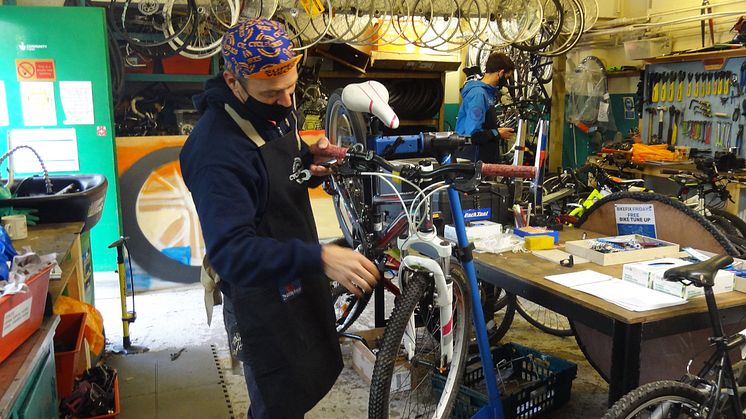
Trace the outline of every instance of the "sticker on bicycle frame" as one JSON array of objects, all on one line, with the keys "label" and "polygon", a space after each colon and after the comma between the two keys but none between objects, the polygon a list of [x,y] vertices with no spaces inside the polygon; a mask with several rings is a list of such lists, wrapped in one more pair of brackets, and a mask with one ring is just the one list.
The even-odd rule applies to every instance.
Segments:
[{"label": "sticker on bicycle frame", "polygon": [[491,219],[491,208],[477,208],[475,209],[469,209],[463,211],[464,221],[470,221],[487,220]]},{"label": "sticker on bicycle frame", "polygon": [[617,231],[618,235],[624,235],[637,234],[653,238],[657,237],[656,232],[655,213],[653,204],[615,204],[615,214],[617,226]]},{"label": "sticker on bicycle frame", "polygon": [[319,15],[325,11],[324,5],[318,0],[300,0],[301,4],[306,12],[310,17],[315,17]]},{"label": "sticker on bicycle frame", "polygon": [[302,285],[300,280],[295,280],[279,288],[281,298],[283,302],[287,302],[292,300],[298,297],[302,292]]}]

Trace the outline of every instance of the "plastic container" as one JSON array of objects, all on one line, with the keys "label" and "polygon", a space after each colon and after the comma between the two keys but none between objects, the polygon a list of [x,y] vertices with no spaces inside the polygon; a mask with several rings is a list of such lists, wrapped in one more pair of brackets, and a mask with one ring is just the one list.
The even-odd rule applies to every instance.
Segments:
[{"label": "plastic container", "polygon": [[0,363],[6,359],[17,348],[22,344],[41,326],[45,308],[49,283],[49,278],[53,265],[49,265],[28,279],[26,283],[29,288],[29,292],[9,295],[0,298]]},{"label": "plastic container", "polygon": [[[509,343],[492,349],[493,362],[500,366],[500,373],[506,385],[501,387],[501,399],[505,419],[526,419],[540,416],[566,403],[570,398],[572,382],[577,373],[577,364],[513,343]],[[487,403],[483,369],[478,356],[467,363],[467,371],[460,387],[452,413],[450,418],[469,419]],[[445,377],[435,374],[433,380],[433,391],[439,396],[444,386]],[[508,369],[512,370],[509,376],[504,375]]]},{"label": "plastic container", "polygon": [[161,59],[161,62],[164,74],[176,74],[199,75],[210,75],[210,70],[211,58],[199,59],[190,59],[177,54],[172,56]]},{"label": "plastic container", "polygon": [[625,41],[624,44],[626,59],[635,60],[658,57],[671,53],[672,49],[672,41],[670,37],[658,37],[646,39]]},{"label": "plastic container", "polygon": [[74,372],[77,365],[82,345],[87,314],[85,313],[68,313],[60,315],[60,322],[56,328],[53,340],[55,349],[55,361],[58,395],[59,400],[66,398],[72,392],[73,388],[75,375]]},{"label": "plastic container", "polygon": [[108,419],[115,418],[119,415],[121,411],[120,402],[118,374],[114,381],[114,412],[110,414],[105,415],[101,415],[87,418],[88,419]]}]

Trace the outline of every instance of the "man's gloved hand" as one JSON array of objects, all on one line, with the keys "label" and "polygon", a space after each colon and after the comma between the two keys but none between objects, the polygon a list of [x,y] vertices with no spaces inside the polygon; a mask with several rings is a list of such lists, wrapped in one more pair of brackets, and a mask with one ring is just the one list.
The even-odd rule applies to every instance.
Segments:
[{"label": "man's gloved hand", "polygon": [[11,207],[0,207],[0,217],[10,215],[26,215],[26,221],[28,225],[36,225],[39,220],[39,216],[33,215],[39,211],[36,209],[17,208]]}]

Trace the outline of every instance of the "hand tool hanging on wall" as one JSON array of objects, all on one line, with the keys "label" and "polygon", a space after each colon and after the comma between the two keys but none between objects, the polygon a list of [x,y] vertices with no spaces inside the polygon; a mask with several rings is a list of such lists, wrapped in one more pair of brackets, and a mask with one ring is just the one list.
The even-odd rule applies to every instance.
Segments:
[{"label": "hand tool hanging on wall", "polygon": [[702,87],[702,74],[698,72],[698,73],[695,74],[694,97],[699,97]]},{"label": "hand tool hanging on wall", "polygon": [[737,132],[735,146],[736,150],[736,154],[740,155],[741,148],[743,140],[744,125],[739,123],[739,127]]},{"label": "hand tool hanging on wall", "polygon": [[653,144],[652,122],[655,117],[655,108],[651,107],[647,107],[646,110],[648,114],[648,118],[647,137],[648,135],[647,142],[649,144]]},{"label": "hand tool hanging on wall", "polygon": [[672,102],[674,99],[674,92],[676,84],[677,77],[677,73],[676,72],[673,72],[669,73],[669,86],[667,92],[668,93],[667,100],[668,102]]},{"label": "hand tool hanging on wall", "polygon": [[691,97],[692,89],[692,85],[693,73],[688,73],[687,76],[687,80],[686,97]]},{"label": "hand tool hanging on wall", "polygon": [[705,94],[702,96],[707,96],[711,95],[712,91],[712,86],[713,74],[709,73],[705,75],[707,80],[705,84]]},{"label": "hand tool hanging on wall", "polygon": [[722,95],[723,91],[723,85],[725,73],[723,72],[718,72],[717,75],[717,95]]},{"label": "hand tool hanging on wall", "polygon": [[705,122],[705,144],[709,144],[710,142],[711,130],[711,126],[712,122]]},{"label": "hand tool hanging on wall", "polygon": [[728,96],[730,91],[730,84],[733,73],[729,71],[725,73],[724,88],[724,95]]},{"label": "hand tool hanging on wall", "polygon": [[661,76],[659,73],[653,73],[650,78],[649,89],[649,103],[654,103],[658,101],[660,84]]},{"label": "hand tool hanging on wall", "polygon": [[746,94],[746,61],[744,62],[743,62],[740,68],[739,86],[741,90],[740,90],[739,94]]},{"label": "hand tool hanging on wall", "polygon": [[657,102],[660,102],[665,101],[667,94],[667,87],[668,73],[661,73],[660,82],[660,86],[658,100]]},{"label": "hand tool hanging on wall", "polygon": [[675,110],[676,112],[675,106],[671,105],[668,110],[669,110],[669,123],[667,135],[667,144],[669,149],[672,149],[674,130],[675,114]]},{"label": "hand tool hanging on wall", "polygon": [[683,71],[679,71],[678,74],[678,84],[677,97],[676,101],[680,102],[683,100],[684,82],[684,81],[686,77],[686,73]]},{"label": "hand tool hanging on wall", "polygon": [[659,106],[657,107],[658,113],[658,131],[657,142],[655,143],[662,143],[663,141],[663,130],[664,114],[667,110],[668,108],[664,106]]},{"label": "hand tool hanging on wall", "polygon": [[675,146],[677,142],[678,127],[680,120],[681,111],[679,109],[675,109],[674,112],[673,126],[672,133],[671,142],[671,146]]}]

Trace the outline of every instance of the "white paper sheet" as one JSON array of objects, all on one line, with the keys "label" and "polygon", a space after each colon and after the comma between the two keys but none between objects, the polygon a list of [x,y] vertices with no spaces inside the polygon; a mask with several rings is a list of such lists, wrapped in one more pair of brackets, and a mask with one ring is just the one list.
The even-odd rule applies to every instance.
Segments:
[{"label": "white paper sheet", "polygon": [[0,80],[0,126],[9,126],[9,119],[6,94],[5,85],[4,80]]},{"label": "white paper sheet", "polygon": [[[27,145],[33,148],[40,156],[49,172],[72,171],[79,171],[79,165],[76,132],[74,128],[53,128],[49,129],[10,129],[9,144],[10,148],[22,145]],[[35,155],[29,150],[22,149],[13,154],[13,172],[18,173],[41,173],[41,167]]]},{"label": "white paper sheet", "polygon": [[553,282],[575,289],[579,286],[592,283],[607,281],[614,279],[610,276],[591,270],[584,270],[582,271],[564,274],[545,276],[545,278]]},{"label": "white paper sheet", "polygon": [[612,279],[608,281],[589,283],[575,287],[575,289],[598,297],[632,311],[644,311],[673,306],[686,303],[687,301],[662,292],[657,291],[632,283],[615,279]]},{"label": "white paper sheet", "polygon": [[92,85],[90,81],[59,81],[60,99],[63,109],[65,117],[62,124],[66,125],[83,124],[90,125],[94,124],[94,114],[92,90]]},{"label": "white paper sheet", "polygon": [[23,120],[25,126],[57,126],[56,110],[54,88],[53,82],[20,82],[20,90]]}]

